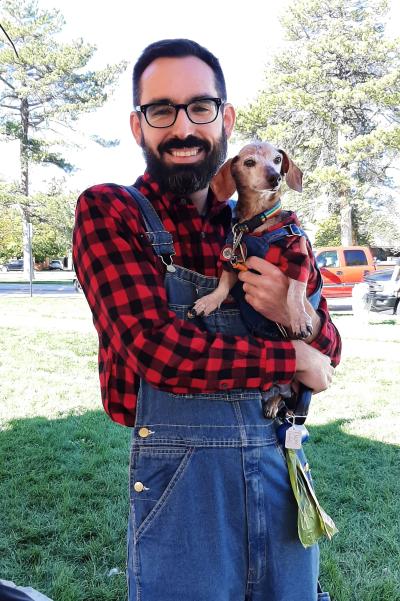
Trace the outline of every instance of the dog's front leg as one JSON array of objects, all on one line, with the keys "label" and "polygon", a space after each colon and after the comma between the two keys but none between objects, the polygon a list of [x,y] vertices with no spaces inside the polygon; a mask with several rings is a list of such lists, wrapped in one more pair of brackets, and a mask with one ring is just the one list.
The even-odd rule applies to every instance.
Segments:
[{"label": "dog's front leg", "polygon": [[287,301],[290,317],[290,324],[293,334],[302,338],[306,338],[313,332],[312,323],[312,319],[305,309],[306,287],[306,283],[290,278],[289,278],[289,286],[288,290]]},{"label": "dog's front leg", "polygon": [[193,318],[197,316],[208,316],[213,311],[219,307],[229,294],[230,290],[237,280],[237,275],[233,272],[224,270],[222,274],[217,287],[213,292],[198,299],[188,313],[188,318]]}]

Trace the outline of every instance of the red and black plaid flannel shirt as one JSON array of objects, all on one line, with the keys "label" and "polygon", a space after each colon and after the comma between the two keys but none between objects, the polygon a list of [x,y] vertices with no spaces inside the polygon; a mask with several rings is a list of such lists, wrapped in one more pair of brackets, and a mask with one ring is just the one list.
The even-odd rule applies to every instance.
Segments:
[{"label": "red and black plaid flannel shirt", "polygon": [[[99,370],[102,399],[106,411],[114,421],[130,426],[134,425],[137,396],[140,377],[153,386],[177,394],[212,392],[236,388],[256,388],[267,390],[275,381],[283,384],[291,381],[295,368],[295,352],[290,342],[275,342],[203,332],[190,323],[179,319],[169,310],[164,285],[162,264],[149,245],[140,213],[131,196],[122,188],[114,184],[104,184],[87,189],[78,199],[74,233],[73,256],[76,272],[93,314],[94,324],[99,337]],[[201,217],[190,201],[169,194],[161,194],[157,184],[146,174],[134,184],[152,203],[167,230],[172,234],[176,253],[174,263],[208,276],[217,276],[220,268],[218,258],[229,228],[230,210],[225,204],[215,201],[210,194],[207,217]],[[339,362],[340,338],[329,318],[324,299],[320,307],[322,322],[321,332],[313,345],[332,357],[333,363]]]},{"label": "red and black plaid flannel shirt", "polygon": [[[273,264],[279,267],[286,276],[293,279],[307,284],[306,294],[309,296],[314,293],[318,284],[318,273],[314,256],[311,245],[307,238],[302,238],[297,235],[283,237],[271,244],[268,250],[263,258]],[[290,224],[294,224],[301,228],[301,225],[295,213],[290,211],[286,211],[281,213],[281,220],[262,232],[246,234],[243,238],[245,243],[249,236],[262,237],[266,231],[270,233]],[[223,268],[227,270],[232,270],[229,261],[223,261]],[[303,252],[302,241],[305,242],[306,253]]]}]

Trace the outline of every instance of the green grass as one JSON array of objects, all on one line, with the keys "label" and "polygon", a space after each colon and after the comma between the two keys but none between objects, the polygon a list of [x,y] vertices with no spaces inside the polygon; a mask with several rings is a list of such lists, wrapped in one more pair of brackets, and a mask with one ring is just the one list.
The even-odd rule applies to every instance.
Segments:
[{"label": "green grass", "polygon": [[[69,298],[0,298],[0,577],[35,587],[57,601],[121,601],[126,598],[125,569],[125,535],[128,507],[127,486],[129,431],[113,423],[102,410],[97,375],[97,339],[85,300],[79,295]],[[352,316],[336,315],[335,320],[344,338],[343,363],[338,367],[332,388],[314,398],[308,424],[312,436],[306,447],[320,503],[334,519],[340,531],[332,541],[322,543],[321,580],[335,601],[400,601],[400,477],[400,383],[399,379],[400,323],[398,318],[374,316],[369,323],[356,321]],[[107,575],[114,567],[120,572],[114,576]]]}]

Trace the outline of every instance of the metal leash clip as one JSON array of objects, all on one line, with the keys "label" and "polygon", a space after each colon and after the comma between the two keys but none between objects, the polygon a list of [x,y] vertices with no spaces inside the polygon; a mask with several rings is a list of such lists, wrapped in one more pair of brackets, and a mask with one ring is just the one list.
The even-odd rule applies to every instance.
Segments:
[{"label": "metal leash clip", "polygon": [[245,262],[247,255],[247,251],[245,245],[241,242],[243,235],[244,231],[241,229],[236,229],[239,224],[235,224],[232,229],[233,239],[231,254],[229,260],[233,268],[240,270],[247,270]]}]

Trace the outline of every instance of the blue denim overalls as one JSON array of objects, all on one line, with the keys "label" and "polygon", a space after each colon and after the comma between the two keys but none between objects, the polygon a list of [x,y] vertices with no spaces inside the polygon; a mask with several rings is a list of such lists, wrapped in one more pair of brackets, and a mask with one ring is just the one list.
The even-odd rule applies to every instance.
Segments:
[{"label": "blue denim overalls", "polygon": [[[157,390],[142,379],[138,397],[136,424],[133,430],[130,470],[130,516],[128,530],[128,601],[329,601],[329,595],[317,592],[319,553],[317,544],[304,550],[297,535],[297,508],[290,485],[284,453],[277,440],[274,421],[263,418],[260,392],[256,390],[235,390],[197,395],[178,395]],[[212,291],[218,282],[216,278],[204,276],[172,264],[166,272],[165,283],[171,309],[183,320],[196,298]],[[139,204],[154,250],[166,264],[173,254],[172,238],[164,229],[149,201],[130,189]],[[248,336],[237,309],[227,306],[198,321],[199,327],[208,331]],[[304,453],[299,451],[305,464]]]}]

